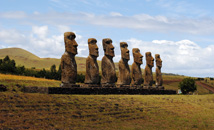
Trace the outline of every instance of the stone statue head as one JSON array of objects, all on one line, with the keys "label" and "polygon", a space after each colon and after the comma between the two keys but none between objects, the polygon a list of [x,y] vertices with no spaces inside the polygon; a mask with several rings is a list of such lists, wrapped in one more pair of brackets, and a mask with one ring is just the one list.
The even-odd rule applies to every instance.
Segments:
[{"label": "stone statue head", "polygon": [[151,54],[151,52],[147,52],[145,53],[146,57],[146,62],[148,66],[153,67],[154,65],[154,59]]},{"label": "stone statue head", "polygon": [[105,55],[107,55],[112,57],[116,56],[114,54],[114,47],[112,43],[112,40],[110,38],[107,38],[103,39],[102,43],[103,41],[103,49],[105,53]]},{"label": "stone statue head", "polygon": [[77,43],[75,40],[76,36],[75,33],[71,32],[65,32],[64,35],[65,49],[66,52],[70,53],[75,55],[78,54],[77,49],[78,44]]},{"label": "stone statue head", "polygon": [[97,40],[94,38],[89,38],[88,40],[89,54],[93,56],[98,57],[99,55],[98,47],[96,43],[97,43]]},{"label": "stone statue head", "polygon": [[156,66],[160,68],[162,67],[162,61],[159,54],[155,54]]},{"label": "stone statue head", "polygon": [[135,62],[139,64],[143,64],[143,59],[142,61],[143,55],[139,52],[141,51],[137,48],[133,48],[132,51],[134,59],[134,63]]},{"label": "stone statue head", "polygon": [[129,60],[130,58],[128,47],[128,44],[125,42],[120,42],[121,55],[123,59]]}]

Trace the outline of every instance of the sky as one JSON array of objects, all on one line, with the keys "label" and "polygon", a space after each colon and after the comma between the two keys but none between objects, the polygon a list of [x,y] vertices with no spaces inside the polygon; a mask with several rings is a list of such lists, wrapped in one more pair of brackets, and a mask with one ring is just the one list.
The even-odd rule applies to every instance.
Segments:
[{"label": "sky", "polygon": [[[115,49],[115,53],[114,62],[118,62],[121,57],[119,43],[123,41],[128,43],[128,48],[130,51],[130,59],[129,64],[131,65],[133,62],[132,48],[139,48],[143,56],[143,63],[140,67],[145,68],[146,63],[145,58],[145,52],[151,52],[153,56],[159,53],[163,62],[162,73],[172,73],[182,75],[197,77],[214,77],[214,15],[213,0],[137,0],[50,0],[0,0],[0,48],[18,47],[25,49],[42,58],[48,57],[55,58],[60,58],[65,51],[64,42],[64,32],[75,32],[78,45],[78,57],[87,57],[89,53],[87,40],[90,38],[96,38],[99,49],[99,55],[98,60],[101,60],[104,54],[102,44],[102,39],[107,38],[111,38]],[[155,67],[153,67],[153,72],[155,71]]]}]

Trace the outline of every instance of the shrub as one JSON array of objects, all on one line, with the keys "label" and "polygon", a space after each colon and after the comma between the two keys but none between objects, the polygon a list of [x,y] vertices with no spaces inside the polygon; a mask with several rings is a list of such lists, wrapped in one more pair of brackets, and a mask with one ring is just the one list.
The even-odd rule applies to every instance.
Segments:
[{"label": "shrub", "polygon": [[179,87],[184,95],[185,94],[186,94],[190,92],[195,92],[193,91],[197,90],[197,87],[195,83],[195,80],[191,78],[185,78],[179,83]]}]

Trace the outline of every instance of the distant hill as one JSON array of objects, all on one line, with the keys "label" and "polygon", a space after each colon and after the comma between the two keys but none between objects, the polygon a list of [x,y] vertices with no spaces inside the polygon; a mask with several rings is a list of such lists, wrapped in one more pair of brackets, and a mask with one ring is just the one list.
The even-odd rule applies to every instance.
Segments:
[{"label": "distant hill", "polygon": [[[35,67],[37,69],[41,69],[45,68],[46,69],[50,69],[50,68],[54,63],[57,67],[57,70],[60,63],[60,59],[54,58],[41,58],[31,53],[26,50],[19,48],[7,48],[3,49],[0,49],[0,59],[2,59],[7,55],[11,58],[9,59],[14,59],[16,61],[16,65],[23,65],[27,68],[31,68]],[[80,57],[76,57],[77,67],[78,71],[81,72],[85,72],[85,68],[86,58]],[[98,61],[99,67],[101,70],[101,61]],[[118,63],[115,63],[116,70],[118,70]]]}]

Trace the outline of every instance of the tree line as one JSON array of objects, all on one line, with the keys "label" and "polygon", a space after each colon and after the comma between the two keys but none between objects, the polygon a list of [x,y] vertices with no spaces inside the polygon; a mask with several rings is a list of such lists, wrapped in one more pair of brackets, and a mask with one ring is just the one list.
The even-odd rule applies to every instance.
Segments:
[{"label": "tree line", "polygon": [[[30,76],[34,77],[50,79],[61,80],[61,67],[60,65],[57,71],[56,66],[55,64],[50,67],[50,70],[45,70],[44,68],[41,70],[37,70],[33,69],[25,68],[25,66],[19,66],[21,65],[16,66],[16,64],[15,60],[11,60],[8,55],[4,59],[0,59],[0,73],[9,74],[21,75],[26,76]],[[77,82],[83,83],[85,79],[85,75],[81,74],[78,74],[77,77]]]}]

